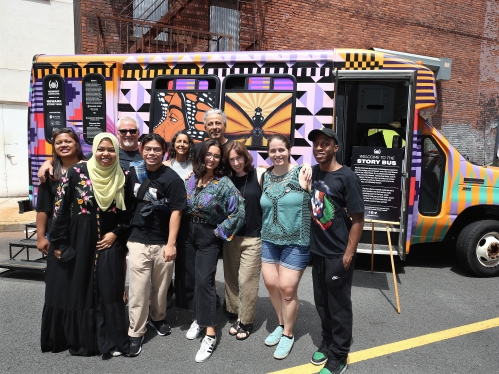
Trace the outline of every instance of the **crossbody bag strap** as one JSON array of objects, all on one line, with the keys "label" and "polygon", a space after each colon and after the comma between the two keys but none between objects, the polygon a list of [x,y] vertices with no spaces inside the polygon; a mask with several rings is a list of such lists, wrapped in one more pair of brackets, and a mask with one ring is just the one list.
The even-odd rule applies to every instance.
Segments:
[{"label": "crossbody bag strap", "polygon": [[138,200],[143,200],[143,199],[148,188],[151,182],[148,178],[146,179],[145,179],[139,188],[136,196]]}]

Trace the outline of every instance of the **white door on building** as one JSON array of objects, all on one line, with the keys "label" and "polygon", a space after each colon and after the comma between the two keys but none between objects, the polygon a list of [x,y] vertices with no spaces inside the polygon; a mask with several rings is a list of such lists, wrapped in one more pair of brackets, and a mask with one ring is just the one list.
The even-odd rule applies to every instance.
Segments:
[{"label": "white door on building", "polygon": [[28,170],[28,147],[27,124],[27,104],[0,104],[0,197],[27,197],[29,185]]}]

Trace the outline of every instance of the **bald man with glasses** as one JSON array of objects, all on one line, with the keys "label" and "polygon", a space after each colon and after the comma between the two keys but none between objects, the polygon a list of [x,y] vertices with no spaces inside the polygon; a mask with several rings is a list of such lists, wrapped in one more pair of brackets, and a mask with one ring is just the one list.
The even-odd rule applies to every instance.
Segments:
[{"label": "bald man with glasses", "polygon": [[142,157],[139,151],[139,144],[138,140],[140,135],[139,125],[136,119],[132,117],[124,117],[119,120],[117,125],[119,145],[120,149],[119,155],[120,159],[120,166],[128,171],[130,167],[130,162],[137,162],[142,160]]}]

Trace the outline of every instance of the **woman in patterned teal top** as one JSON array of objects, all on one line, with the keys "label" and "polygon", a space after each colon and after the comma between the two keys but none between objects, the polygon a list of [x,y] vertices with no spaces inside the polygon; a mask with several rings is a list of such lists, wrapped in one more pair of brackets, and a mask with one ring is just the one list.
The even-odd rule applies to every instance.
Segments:
[{"label": "woman in patterned teal top", "polygon": [[202,146],[194,160],[193,169],[194,173],[186,182],[189,228],[185,243],[185,276],[180,279],[176,279],[183,291],[187,307],[193,314],[193,321],[186,335],[187,339],[196,339],[203,328],[206,328],[206,335],[196,356],[196,361],[201,362],[207,359],[211,354],[216,343],[215,327],[217,323],[216,309],[216,294],[214,278],[219,254],[223,241],[230,241],[245,222],[245,212],[244,201],[237,189],[229,178],[219,176],[220,164],[223,153],[222,146],[215,140],[208,140]]},{"label": "woman in patterned teal top", "polygon": [[304,270],[308,264],[310,259],[309,245],[310,229],[310,196],[307,190],[307,182],[304,175],[300,171],[302,166],[295,166],[290,163],[290,144],[289,139],[281,135],[275,135],[268,138],[268,154],[274,166],[262,176],[262,196],[260,200],[263,212],[261,238],[262,236],[262,275],[273,306],[279,321],[279,326],[264,340],[267,346],[278,345],[273,356],[278,359],[284,359],[289,353],[294,343],[293,330],[297,315],[299,302],[297,296],[298,286]]}]

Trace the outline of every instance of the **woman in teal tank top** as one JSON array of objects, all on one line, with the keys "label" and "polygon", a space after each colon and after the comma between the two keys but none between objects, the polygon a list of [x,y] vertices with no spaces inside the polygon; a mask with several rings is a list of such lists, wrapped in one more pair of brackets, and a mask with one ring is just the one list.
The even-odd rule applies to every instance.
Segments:
[{"label": "woman in teal tank top", "polygon": [[307,183],[301,170],[301,166],[291,165],[290,160],[290,144],[289,139],[281,135],[274,135],[268,139],[268,153],[273,165],[262,177],[262,196],[260,200],[263,212],[261,236],[262,240],[262,274],[273,306],[279,321],[279,326],[264,340],[267,346],[278,345],[273,356],[278,359],[284,359],[289,353],[294,343],[293,330],[297,315],[299,302],[297,296],[298,285],[310,258],[309,246],[310,228],[310,196],[306,189]]}]

